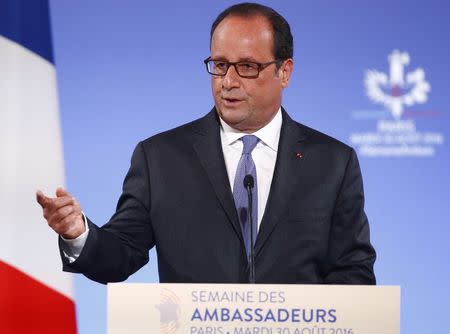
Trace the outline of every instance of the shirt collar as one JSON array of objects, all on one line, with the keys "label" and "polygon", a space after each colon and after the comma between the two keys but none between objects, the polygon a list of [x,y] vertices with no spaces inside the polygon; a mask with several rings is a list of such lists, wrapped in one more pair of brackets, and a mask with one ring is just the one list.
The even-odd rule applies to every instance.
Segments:
[{"label": "shirt collar", "polygon": [[[278,146],[280,135],[282,123],[282,117],[281,108],[279,108],[274,118],[266,125],[252,134],[258,137],[263,144],[269,147],[276,152],[278,151]],[[233,144],[242,137],[247,134],[243,132],[233,128],[224,121],[219,117],[221,125],[221,133],[224,139],[224,143],[228,145],[232,145]]]}]

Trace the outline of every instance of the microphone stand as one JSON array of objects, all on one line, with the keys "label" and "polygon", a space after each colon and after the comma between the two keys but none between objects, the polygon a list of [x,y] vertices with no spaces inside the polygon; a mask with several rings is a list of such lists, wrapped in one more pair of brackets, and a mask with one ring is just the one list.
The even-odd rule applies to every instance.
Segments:
[{"label": "microphone stand", "polygon": [[246,175],[244,179],[244,185],[247,190],[248,196],[248,222],[250,225],[250,244],[249,275],[249,283],[254,284],[255,282],[255,265],[254,242],[253,243],[254,238],[253,219],[252,214],[253,206],[252,189],[254,185],[254,178],[250,175]]}]

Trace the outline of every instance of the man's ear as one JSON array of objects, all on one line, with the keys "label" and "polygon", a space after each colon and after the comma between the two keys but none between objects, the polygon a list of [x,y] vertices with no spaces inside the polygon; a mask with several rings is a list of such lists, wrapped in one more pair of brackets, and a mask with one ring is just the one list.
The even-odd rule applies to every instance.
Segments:
[{"label": "man's ear", "polygon": [[291,58],[288,59],[283,61],[283,63],[280,69],[281,72],[282,88],[286,88],[289,84],[290,77],[293,70],[293,64],[294,66],[293,59]]}]

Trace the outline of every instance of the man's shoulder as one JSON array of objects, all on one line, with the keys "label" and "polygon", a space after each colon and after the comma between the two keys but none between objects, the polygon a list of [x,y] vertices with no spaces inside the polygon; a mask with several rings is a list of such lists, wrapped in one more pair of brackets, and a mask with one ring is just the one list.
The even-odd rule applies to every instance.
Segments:
[{"label": "man's shoulder", "polygon": [[292,121],[291,125],[301,134],[302,138],[297,149],[301,149],[311,164],[320,169],[344,172],[349,161],[356,158],[356,153],[353,148],[341,141],[329,135],[295,121]]},{"label": "man's shoulder", "polygon": [[142,145],[145,147],[173,145],[182,146],[192,143],[199,136],[203,135],[208,132],[216,130],[214,127],[217,126],[218,131],[218,122],[213,109],[211,112],[199,118],[171,129],[159,133],[149,137],[141,141]]},{"label": "man's shoulder", "polygon": [[353,150],[350,146],[343,142],[329,135],[303,124],[296,121],[292,119],[289,119],[291,126],[297,130],[301,138],[305,140],[308,144],[310,146],[320,150],[331,151],[339,153],[349,153]]}]

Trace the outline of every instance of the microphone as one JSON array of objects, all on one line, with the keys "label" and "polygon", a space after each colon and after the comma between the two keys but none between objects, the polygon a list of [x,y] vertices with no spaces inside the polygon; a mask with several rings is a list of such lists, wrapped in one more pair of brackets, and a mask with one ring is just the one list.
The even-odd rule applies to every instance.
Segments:
[{"label": "microphone", "polygon": [[243,182],[245,188],[250,188],[251,190],[254,186],[254,179],[252,175],[249,174],[245,176]]},{"label": "microphone", "polygon": [[248,224],[250,224],[250,249],[249,270],[250,268],[249,277],[249,283],[255,283],[255,266],[254,243],[254,236],[253,222],[252,211],[253,205],[252,190],[254,186],[254,180],[253,176],[248,174],[244,177],[243,184],[247,190],[248,196]]}]

